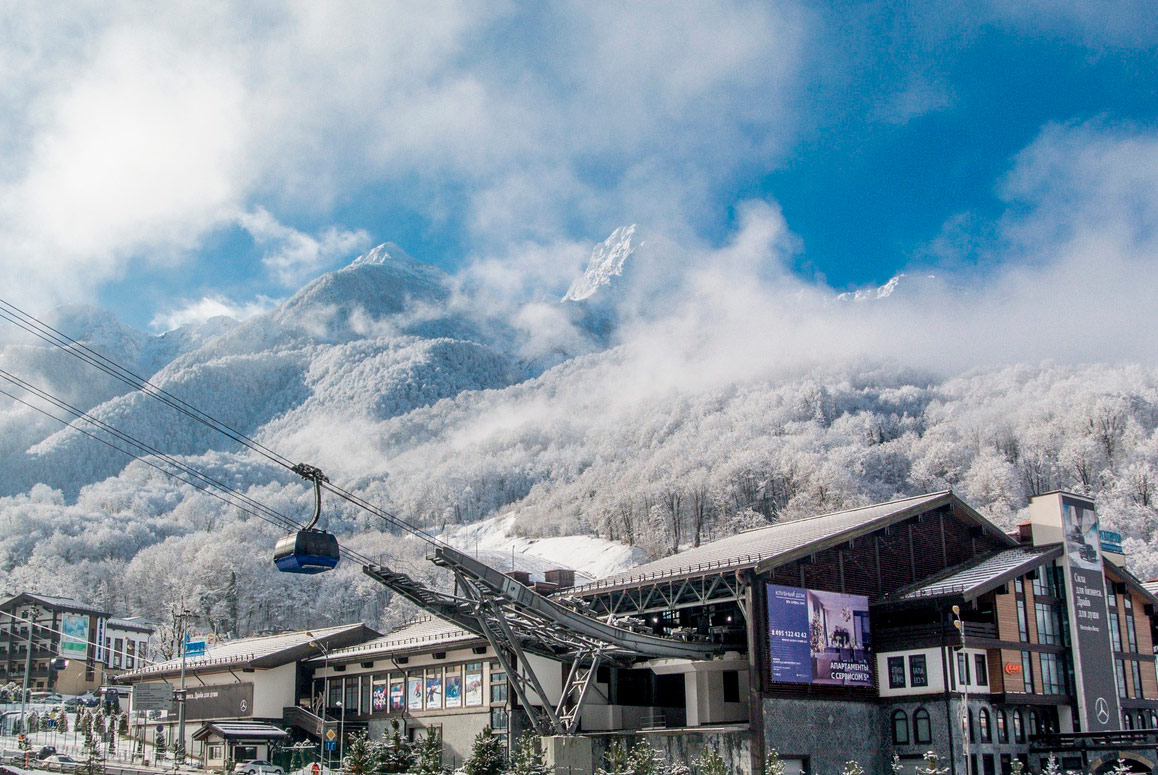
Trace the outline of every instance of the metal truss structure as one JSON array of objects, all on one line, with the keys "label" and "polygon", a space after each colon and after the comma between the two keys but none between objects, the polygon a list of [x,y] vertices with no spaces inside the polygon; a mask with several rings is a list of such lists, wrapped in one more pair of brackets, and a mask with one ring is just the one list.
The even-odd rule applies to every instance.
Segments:
[{"label": "metal truss structure", "polygon": [[[718,574],[657,581],[649,585],[629,586],[618,588],[580,590],[576,592],[594,613],[611,621],[624,616],[643,617],[649,614],[666,612],[687,608],[703,608],[709,605],[732,602],[741,603],[744,598],[744,587],[734,573],[725,571]],[[744,606],[740,605],[739,610],[744,614]]]},{"label": "metal truss structure", "polygon": [[[627,664],[640,659],[663,658],[709,659],[723,650],[718,644],[692,640],[678,640],[618,627],[543,596],[519,582],[473,558],[445,545],[433,545],[428,560],[453,572],[457,585],[456,595],[439,592],[382,565],[364,565],[363,572],[438,617],[484,637],[493,648],[521,705],[538,734],[573,734],[578,730],[580,709],[601,663]],[[529,654],[569,663],[570,667],[558,701],[552,703],[533,667]]]}]

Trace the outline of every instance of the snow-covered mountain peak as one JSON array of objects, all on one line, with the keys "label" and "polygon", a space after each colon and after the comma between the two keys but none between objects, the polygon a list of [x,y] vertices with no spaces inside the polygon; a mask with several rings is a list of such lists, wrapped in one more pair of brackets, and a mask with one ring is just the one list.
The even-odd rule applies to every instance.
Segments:
[{"label": "snow-covered mountain peak", "polygon": [[901,291],[916,289],[935,283],[937,279],[935,275],[912,275],[905,273],[899,273],[888,280],[885,284],[875,287],[840,293],[835,298],[840,301],[847,301],[860,302],[887,298]]},{"label": "snow-covered mountain peak", "polygon": [[623,275],[626,262],[634,253],[637,247],[634,241],[637,225],[632,225],[618,228],[604,241],[596,245],[584,274],[574,280],[562,300],[567,301],[580,301],[590,298],[602,287],[610,284],[613,278]]},{"label": "snow-covered mountain peak", "polygon": [[389,263],[415,264],[420,263],[394,242],[386,242],[375,247],[352,261],[350,266],[369,265],[379,265]]}]

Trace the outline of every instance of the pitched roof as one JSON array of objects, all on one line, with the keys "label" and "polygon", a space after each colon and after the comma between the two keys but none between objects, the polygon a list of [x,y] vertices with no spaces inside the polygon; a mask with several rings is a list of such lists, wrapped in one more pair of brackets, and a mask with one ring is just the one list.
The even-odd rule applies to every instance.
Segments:
[{"label": "pitched roof", "polygon": [[359,644],[331,651],[328,656],[313,657],[312,662],[353,662],[367,660],[429,648],[434,645],[449,644],[460,644],[464,647],[471,641],[484,642],[481,637],[444,620],[434,617],[423,617],[406,623],[384,636]]},{"label": "pitched roof", "polygon": [[26,601],[53,609],[92,614],[102,617],[106,617],[110,614],[99,609],[72,598],[43,595],[37,593],[24,592],[11,596],[0,603],[0,608],[7,608],[14,604],[19,604]]},{"label": "pitched roof", "polygon": [[258,722],[232,721],[215,721],[206,724],[193,734],[193,739],[201,741],[207,739],[212,732],[226,739],[245,738],[260,739],[269,739],[280,738],[289,736],[287,732],[271,724]]},{"label": "pitched roof", "polygon": [[916,600],[942,596],[959,596],[966,600],[970,600],[1002,585],[1012,579],[1023,575],[1045,563],[1061,556],[1063,549],[1061,544],[1039,547],[1024,546],[994,552],[948,569],[930,578],[886,596],[885,600]]},{"label": "pitched roof", "polygon": [[958,510],[971,516],[1003,543],[1012,546],[1015,542],[948,490],[779,523],[747,531],[651,562],[588,584],[571,588],[567,593],[590,593],[611,587],[630,586],[659,579],[719,572],[759,566],[761,570],[813,553],[938,507],[951,504]]},{"label": "pitched roof", "polygon": [[[215,644],[207,648],[204,656],[186,658],[186,672],[215,672],[239,666],[258,668],[276,667],[321,653],[319,647],[310,643],[319,643],[325,646],[346,646],[373,637],[378,634],[361,623],[357,623],[309,631],[299,631],[247,638]],[[181,672],[181,658],[176,658],[120,674],[119,680],[148,679]]]},{"label": "pitched roof", "polygon": [[156,631],[156,627],[150,622],[140,617],[132,617],[128,618],[111,618],[107,620],[106,627],[147,633],[151,634]]}]

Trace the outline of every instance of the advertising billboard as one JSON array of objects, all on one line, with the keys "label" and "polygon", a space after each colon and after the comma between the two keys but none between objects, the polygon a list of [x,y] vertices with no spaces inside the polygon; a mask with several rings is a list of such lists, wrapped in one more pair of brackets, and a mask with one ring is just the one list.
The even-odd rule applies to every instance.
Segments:
[{"label": "advertising billboard", "polygon": [[83,657],[88,653],[89,616],[81,614],[64,614],[61,619],[61,627],[62,635],[60,643],[60,650],[63,656]]},{"label": "advertising billboard", "polygon": [[248,717],[252,715],[254,692],[254,684],[250,682],[242,683],[193,687],[187,689],[186,698],[185,717],[189,720],[195,720]]},{"label": "advertising billboard", "polygon": [[807,684],[874,687],[867,597],[767,584],[768,637],[770,677],[773,682]]},{"label": "advertising billboard", "polygon": [[1068,589],[1067,605],[1073,626],[1075,662],[1074,672],[1083,731],[1098,732],[1118,729],[1120,724],[1118,695],[1115,677],[1100,547],[1099,523],[1092,502],[1063,494],[1060,498],[1065,551],[1063,559]]}]

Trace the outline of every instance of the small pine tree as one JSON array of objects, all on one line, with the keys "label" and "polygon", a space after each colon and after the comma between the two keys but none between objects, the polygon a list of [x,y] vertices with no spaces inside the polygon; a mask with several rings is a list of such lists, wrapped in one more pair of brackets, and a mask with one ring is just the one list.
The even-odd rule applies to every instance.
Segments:
[{"label": "small pine tree", "polygon": [[79,734],[86,734],[92,727],[92,716],[87,708],[83,708],[78,712],[76,729]]},{"label": "small pine tree", "polygon": [[105,715],[102,713],[97,713],[93,715],[91,725],[92,730],[98,739],[103,739],[107,732],[106,719]]},{"label": "small pine tree", "polygon": [[523,734],[516,743],[512,754],[510,767],[507,771],[508,775],[548,775],[549,770],[544,761],[543,756],[537,749],[535,736],[528,732]]},{"label": "small pine tree", "polygon": [[502,775],[506,765],[502,742],[499,738],[494,735],[490,727],[486,726],[474,739],[470,756],[462,766],[467,775]]},{"label": "small pine tree", "polygon": [[1011,771],[1012,775],[1022,775],[1024,770],[1024,766],[1021,760],[1017,758],[1014,758],[1011,763]]},{"label": "small pine tree", "polygon": [[629,771],[629,759],[627,751],[621,742],[617,740],[611,743],[604,755],[605,767],[600,768],[596,771],[596,775],[626,775]]},{"label": "small pine tree", "polygon": [[1115,766],[1109,771],[1108,775],[1130,775],[1133,771],[1131,767],[1123,758],[1119,757],[1116,761]]},{"label": "small pine tree", "polygon": [[923,756],[924,762],[924,766],[915,768],[917,775],[947,775],[950,769],[949,767],[939,767],[939,756],[933,751],[927,751]]},{"label": "small pine tree", "polygon": [[628,759],[629,772],[633,775],[662,775],[664,768],[664,761],[661,753],[646,742],[640,742],[631,749]]},{"label": "small pine tree", "polygon": [[29,734],[38,732],[40,729],[40,716],[36,710],[31,710],[27,715],[27,726]]},{"label": "small pine tree", "polygon": [[122,738],[129,735],[129,725],[127,712],[119,714],[117,724],[117,732]]},{"label": "small pine tree", "polygon": [[359,733],[351,735],[350,741],[346,748],[342,766],[349,775],[372,775],[375,771],[375,755],[372,746],[369,742],[365,733]]},{"label": "small pine tree", "polygon": [[706,747],[694,763],[694,769],[697,775],[726,775],[727,769],[725,762],[719,754],[714,748]]},{"label": "small pine tree", "polygon": [[1045,768],[1043,770],[1043,775],[1061,775],[1062,772],[1059,761],[1055,755],[1051,754],[1047,759]]},{"label": "small pine tree", "polygon": [[412,746],[403,734],[399,720],[395,717],[391,722],[391,728],[385,735],[384,741],[377,749],[378,757],[377,770],[386,775],[409,772],[413,766],[414,760]]},{"label": "small pine tree", "polygon": [[101,758],[99,744],[96,736],[90,726],[85,732],[84,753],[85,758],[81,766],[78,771],[83,775],[104,775],[104,764]]},{"label": "small pine tree", "polygon": [[67,734],[70,730],[67,712],[62,711],[57,722],[57,730],[62,734]]},{"label": "small pine tree", "polygon": [[865,770],[857,761],[847,761],[842,770],[841,775],[865,775]]},{"label": "small pine tree", "polygon": [[776,748],[769,748],[766,758],[765,775],[786,775],[786,767]]},{"label": "small pine tree", "polygon": [[893,775],[901,775],[903,767],[898,754],[894,754],[890,763],[890,770]]},{"label": "small pine tree", "polygon": [[155,741],[155,757],[158,759],[162,758],[165,754],[167,750],[167,746],[165,736],[162,734],[158,734]]},{"label": "small pine tree", "polygon": [[414,770],[417,775],[442,775],[442,742],[436,728],[429,727],[426,736],[418,748]]}]

